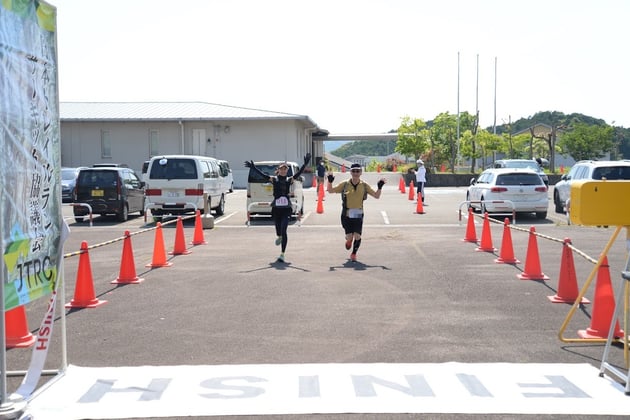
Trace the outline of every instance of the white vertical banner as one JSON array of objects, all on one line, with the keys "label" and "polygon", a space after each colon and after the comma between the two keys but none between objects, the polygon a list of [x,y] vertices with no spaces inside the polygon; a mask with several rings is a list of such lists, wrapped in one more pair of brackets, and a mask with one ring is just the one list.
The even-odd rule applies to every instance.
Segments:
[{"label": "white vertical banner", "polygon": [[[54,317],[55,297],[63,255],[62,234],[64,224],[61,207],[60,166],[61,168],[56,31],[56,8],[40,0],[3,0],[0,4],[0,156],[4,157],[0,170],[0,238],[2,287],[0,295],[2,343],[5,343],[4,330],[4,312],[51,294],[50,304],[39,332],[34,357],[37,361],[30,366],[29,375],[34,384],[41,373],[52,328],[45,329]],[[0,400],[5,401],[6,382],[3,376]],[[6,359],[2,353],[3,375],[6,375]]]}]

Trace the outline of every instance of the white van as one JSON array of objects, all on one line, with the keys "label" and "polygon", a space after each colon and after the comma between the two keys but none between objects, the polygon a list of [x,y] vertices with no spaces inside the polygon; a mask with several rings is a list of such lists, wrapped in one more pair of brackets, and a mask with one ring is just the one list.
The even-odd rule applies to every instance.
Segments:
[{"label": "white van", "polygon": [[[247,197],[247,211],[249,216],[260,215],[271,215],[271,203],[273,200],[273,186],[269,181],[269,177],[262,177],[255,171],[250,168],[248,176]],[[303,187],[304,177],[301,176],[291,184],[289,199],[290,198],[293,216],[296,217],[303,214],[304,204]],[[289,168],[286,176],[291,177],[299,171],[299,166],[296,162],[274,161],[260,161],[254,163],[257,168],[270,176],[274,175],[277,168],[281,163],[287,163]]]},{"label": "white van", "polygon": [[145,191],[146,201],[145,210],[150,211],[153,216],[158,217],[168,214],[176,215],[194,212],[198,210],[204,213],[204,194],[207,194],[209,209],[214,210],[217,215],[223,215],[225,208],[225,193],[222,187],[219,164],[218,160],[211,157],[188,155],[166,155],[164,156],[155,156],[150,160],[145,178],[146,182]]}]

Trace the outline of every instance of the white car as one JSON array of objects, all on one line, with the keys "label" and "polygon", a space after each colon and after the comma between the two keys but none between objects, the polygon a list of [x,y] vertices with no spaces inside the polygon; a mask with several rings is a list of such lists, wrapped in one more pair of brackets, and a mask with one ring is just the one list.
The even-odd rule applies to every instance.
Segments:
[{"label": "white car", "polygon": [[[269,181],[268,177],[262,177],[255,171],[250,169],[248,174],[247,197],[247,211],[249,216],[260,215],[271,215],[271,204],[273,200],[273,186]],[[292,212],[294,216],[302,215],[304,207],[303,184],[304,178],[301,176],[293,182],[290,191],[290,199],[292,207]],[[276,168],[282,163],[287,163],[289,167],[287,176],[291,177],[299,171],[300,166],[296,162],[273,161],[261,161],[253,163],[259,170],[271,176],[275,175]]]},{"label": "white car", "polygon": [[599,161],[588,160],[575,163],[567,174],[562,175],[561,180],[555,184],[553,197],[556,213],[564,213],[570,197],[571,183],[576,180],[630,180],[630,161],[626,160],[620,161]]},{"label": "white car", "polygon": [[511,214],[513,210],[518,213],[535,213],[537,219],[546,219],[549,204],[548,189],[537,172],[528,168],[492,168],[484,171],[476,178],[471,179],[466,199],[470,208],[484,212],[492,213]]}]

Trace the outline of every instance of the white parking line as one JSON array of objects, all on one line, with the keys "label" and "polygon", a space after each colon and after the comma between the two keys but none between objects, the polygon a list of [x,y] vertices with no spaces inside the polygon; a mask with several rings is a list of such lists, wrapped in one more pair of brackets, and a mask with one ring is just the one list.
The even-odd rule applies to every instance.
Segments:
[{"label": "white parking line", "polygon": [[381,214],[383,218],[384,223],[388,225],[390,224],[390,222],[386,211],[381,211]]}]

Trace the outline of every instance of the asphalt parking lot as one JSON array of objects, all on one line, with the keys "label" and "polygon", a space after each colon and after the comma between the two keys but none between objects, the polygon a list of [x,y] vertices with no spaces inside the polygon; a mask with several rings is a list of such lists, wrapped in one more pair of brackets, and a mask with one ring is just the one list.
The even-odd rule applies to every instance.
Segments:
[{"label": "asphalt parking lot", "polygon": [[[73,222],[70,206],[63,208],[72,232],[65,245],[65,254],[78,251],[83,240],[93,247],[89,253],[96,298],[108,301],[98,308],[67,311],[68,363],[81,366],[195,365],[309,363],[436,363],[453,361],[471,363],[589,363],[599,369],[604,347],[603,343],[563,342],[557,337],[571,306],[551,303],[547,297],[557,293],[563,242],[566,237],[585,255],[574,255],[576,277],[581,288],[594,267],[586,256],[597,259],[613,232],[613,228],[568,226],[565,215],[554,214],[551,202],[547,220],[519,216],[511,236],[515,256],[522,264],[497,264],[504,227],[503,223],[489,223],[496,252],[478,252],[476,244],[464,241],[468,221],[458,213],[466,194],[466,188],[428,188],[424,214],[416,214],[417,204],[391,184],[386,186],[381,200],[368,199],[362,244],[356,264],[349,261],[339,221],[341,202],[338,195],[325,195],[324,213],[317,213],[315,189],[305,190],[306,214],[302,221],[290,224],[286,264],[274,262],[279,253],[271,221],[262,217],[247,223],[244,189],[228,195],[225,215],[215,219],[215,228],[202,231],[207,244],[189,246],[190,254],[167,257],[172,267],[150,268],[156,247],[156,229],[141,216],[132,216],[125,224],[96,217],[92,225]],[[594,418],[589,416],[444,414],[410,415],[286,415],[282,419],[483,418]],[[144,281],[139,284],[118,285],[110,283],[120,275],[122,240],[125,231],[131,231],[136,272]],[[532,225],[538,234],[537,243],[541,268],[549,281],[521,280]],[[608,254],[612,285],[617,290],[627,257],[625,234],[623,230]],[[592,305],[584,305],[569,319],[564,337],[577,338],[576,331],[590,326]],[[65,257],[65,303],[73,299],[79,256]],[[7,351],[8,370],[27,369],[31,353],[27,348]],[[30,328],[35,330],[45,311],[44,298],[26,308]],[[57,330],[45,368],[54,369],[61,364],[60,335]],[[176,230],[174,222],[162,227],[165,251],[172,251]],[[194,218],[183,222],[187,244],[195,233]],[[610,361],[623,366],[623,348],[614,346]],[[476,218],[476,235],[482,234],[482,219]],[[595,281],[585,296],[593,302]],[[9,389],[16,386],[19,378],[10,378]]]}]

